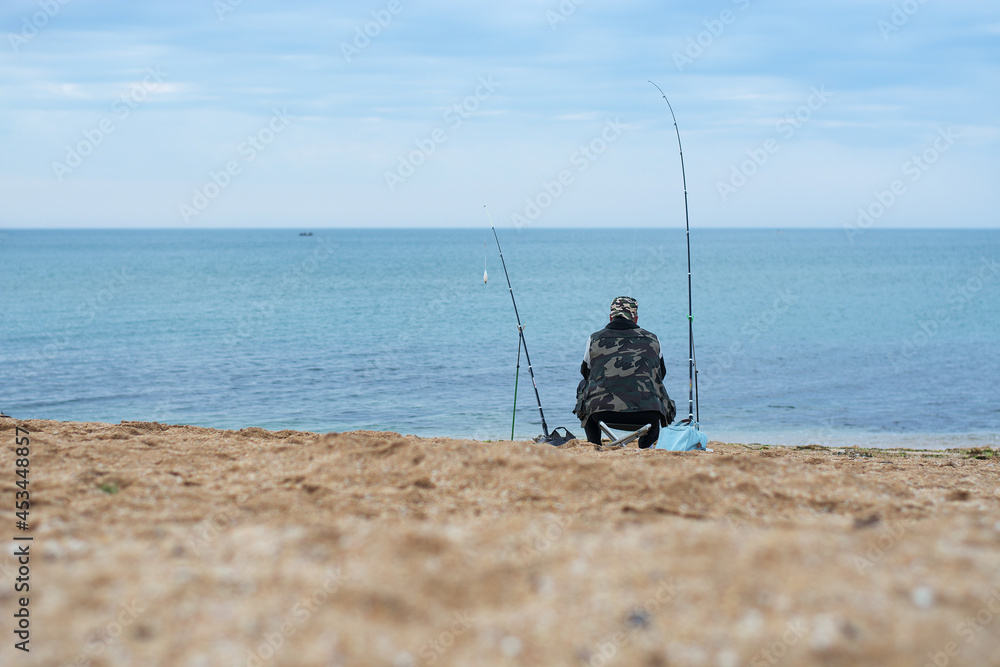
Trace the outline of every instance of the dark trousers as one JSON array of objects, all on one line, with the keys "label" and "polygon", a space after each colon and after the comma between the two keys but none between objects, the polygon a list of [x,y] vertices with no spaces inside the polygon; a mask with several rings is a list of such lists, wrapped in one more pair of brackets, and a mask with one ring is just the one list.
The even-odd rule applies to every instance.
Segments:
[{"label": "dark trousers", "polygon": [[644,449],[649,447],[657,441],[659,435],[661,415],[658,411],[643,411],[641,412],[618,413],[612,412],[597,412],[590,416],[584,426],[588,441],[594,444],[600,444],[602,433],[598,422],[602,421],[611,428],[615,428],[614,424],[633,425],[638,428],[648,423],[652,427],[638,440],[639,447]]}]

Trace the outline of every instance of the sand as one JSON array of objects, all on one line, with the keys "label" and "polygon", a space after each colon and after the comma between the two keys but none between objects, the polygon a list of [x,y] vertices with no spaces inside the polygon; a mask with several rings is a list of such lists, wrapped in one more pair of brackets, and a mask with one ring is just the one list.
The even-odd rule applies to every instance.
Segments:
[{"label": "sand", "polygon": [[[14,563],[9,545],[0,559],[1,663],[43,665],[712,665],[1000,665],[1000,458],[989,452],[778,448],[713,442],[714,454],[601,449],[576,441],[559,448],[527,442],[481,442],[403,437],[393,433],[320,434],[252,428],[235,431],[134,422],[111,424],[24,421],[31,434],[31,653],[13,651]],[[0,460],[4,489],[14,485],[14,420],[1,419]]]}]

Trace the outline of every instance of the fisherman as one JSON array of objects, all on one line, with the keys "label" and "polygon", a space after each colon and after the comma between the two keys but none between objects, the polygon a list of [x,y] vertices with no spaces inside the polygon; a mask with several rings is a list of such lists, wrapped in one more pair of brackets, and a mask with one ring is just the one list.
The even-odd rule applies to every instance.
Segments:
[{"label": "fisherman", "polygon": [[634,431],[649,423],[650,428],[639,440],[639,448],[647,448],[657,442],[661,425],[668,426],[676,415],[675,403],[669,398],[663,384],[665,367],[657,337],[637,325],[637,301],[631,297],[619,296],[612,301],[608,326],[590,335],[581,368],[582,379],[577,390],[577,401],[574,412],[580,419],[590,443],[601,444],[600,421],[613,428]]}]

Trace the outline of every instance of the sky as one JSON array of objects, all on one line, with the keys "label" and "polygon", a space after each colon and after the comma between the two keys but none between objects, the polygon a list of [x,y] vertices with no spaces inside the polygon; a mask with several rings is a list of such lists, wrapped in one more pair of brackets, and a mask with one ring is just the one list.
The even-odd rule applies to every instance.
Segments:
[{"label": "sky", "polygon": [[996,181],[1000,159],[1000,5],[994,0],[683,0],[510,0],[488,3],[448,0],[367,0],[356,2],[249,0],[3,0],[0,11],[0,228],[477,227],[487,224],[484,205],[498,227],[684,227],[684,193],[677,138],[668,106],[652,81],[668,96],[681,132],[692,227],[883,228],[997,228],[1000,194]]}]

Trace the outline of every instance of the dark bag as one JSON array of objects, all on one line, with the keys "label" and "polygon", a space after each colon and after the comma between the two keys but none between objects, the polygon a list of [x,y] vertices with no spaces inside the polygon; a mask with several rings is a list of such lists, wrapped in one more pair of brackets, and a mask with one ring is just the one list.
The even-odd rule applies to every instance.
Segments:
[{"label": "dark bag", "polygon": [[[576,437],[564,427],[558,427],[553,429],[548,438],[541,436],[535,441],[537,442],[550,444],[554,446],[559,446],[571,440],[577,439]],[[564,435],[558,434],[561,429]]]}]

